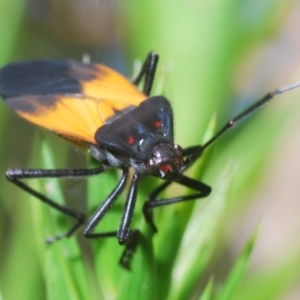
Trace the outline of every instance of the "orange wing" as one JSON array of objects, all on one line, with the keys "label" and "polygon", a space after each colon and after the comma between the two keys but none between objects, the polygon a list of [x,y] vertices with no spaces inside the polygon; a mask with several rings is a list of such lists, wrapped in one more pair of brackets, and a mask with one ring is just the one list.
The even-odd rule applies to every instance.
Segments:
[{"label": "orange wing", "polygon": [[138,105],[148,97],[137,90],[133,84],[117,72],[103,65],[95,64],[86,64],[74,61],[58,60],[36,60],[30,62],[11,64],[0,70],[0,93],[9,107],[22,117],[35,124],[50,130],[68,139],[87,142],[95,144],[94,135],[98,128],[109,122],[111,118]]}]

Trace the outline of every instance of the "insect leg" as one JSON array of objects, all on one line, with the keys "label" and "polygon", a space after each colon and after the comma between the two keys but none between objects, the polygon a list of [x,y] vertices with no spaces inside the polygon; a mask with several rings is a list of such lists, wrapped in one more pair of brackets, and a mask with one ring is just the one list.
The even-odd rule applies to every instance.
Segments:
[{"label": "insect leg", "polygon": [[117,231],[113,231],[100,233],[94,233],[95,228],[103,218],[114,203],[117,199],[120,194],[124,189],[126,185],[128,179],[128,175],[129,173],[128,168],[124,168],[122,177],[117,186],[106,199],[98,208],[95,212],[90,218],[87,223],[84,230],[84,235],[88,238],[93,238],[112,237],[116,237],[117,235]]},{"label": "insect leg", "polygon": [[[146,202],[143,207],[143,213],[146,221],[155,233],[157,230],[153,220],[153,215],[152,208],[148,206],[147,202],[158,201],[156,200],[158,196],[158,195],[166,189],[173,182],[171,181],[166,181],[155,189],[149,196],[147,201]],[[196,145],[198,146],[193,146],[183,149],[182,155],[183,157],[188,156],[183,167],[183,172],[194,163],[194,162],[199,156],[202,153],[201,148],[201,146]],[[197,153],[201,151],[201,153],[199,154]]]},{"label": "insect leg", "polygon": [[130,264],[133,256],[136,250],[140,238],[140,234],[139,230],[131,230],[130,233],[130,237],[127,241],[125,245],[125,248],[119,261],[119,263],[122,267],[127,269],[130,270]]},{"label": "insect leg", "polygon": [[123,175],[119,183],[115,189],[99,207],[89,220],[84,230],[84,235],[88,238],[96,238],[117,237],[120,243],[125,245],[125,248],[119,261],[119,264],[126,269],[130,269],[130,263],[133,255],[136,249],[139,239],[140,234],[138,230],[130,230],[130,225],[134,209],[135,202],[136,198],[137,182],[137,175],[134,176],[127,199],[119,231],[112,231],[106,232],[94,233],[95,228],[103,218],[116,200],[120,194],[124,189],[128,180],[128,176],[129,172],[128,167],[123,170]]},{"label": "insect leg", "polygon": [[191,200],[195,200],[199,198],[203,198],[208,196],[211,192],[211,188],[207,185],[201,182],[185,176],[183,176],[176,182],[184,186],[197,191],[197,193],[191,195],[187,195],[159,200],[156,199],[157,196],[173,182],[171,181],[167,181],[161,185],[151,193],[148,199],[145,203],[143,208],[143,212],[146,220],[155,233],[157,229],[154,223],[152,213],[152,209],[162,206],[168,205],[176,203],[183,202]]},{"label": "insect leg", "polygon": [[149,225],[155,234],[158,231],[157,228],[154,223],[153,218],[153,212],[151,207],[148,207],[148,203],[150,202],[157,201],[157,196],[169,186],[172,182],[173,181],[167,181],[157,187],[149,196],[147,201],[144,203],[143,208],[143,213],[146,221]]},{"label": "insect leg", "polygon": [[101,166],[101,167],[92,169],[64,170],[58,170],[36,169],[10,169],[6,172],[6,176],[8,180],[17,186],[48,205],[65,214],[75,219],[76,221],[75,225],[71,227],[71,229],[64,233],[51,238],[47,239],[47,242],[50,243],[56,240],[71,236],[76,230],[84,221],[85,217],[83,214],[76,211],[65,206],[59,204],[55,202],[39,192],[31,188],[27,185],[23,183],[20,179],[41,178],[70,178],[85,177],[99,174],[105,171],[107,169]]},{"label": "insect leg", "polygon": [[135,173],[132,180],[127,197],[125,205],[125,208],[122,217],[120,226],[117,235],[118,241],[119,239],[120,244],[126,244],[126,243],[130,237],[131,230],[130,229],[131,222],[133,215],[135,205],[137,196],[137,189],[139,181],[141,177],[138,173]]},{"label": "insect leg", "polygon": [[120,244],[124,244],[125,248],[119,262],[121,266],[125,268],[130,269],[130,263],[133,255],[137,247],[139,240],[140,234],[139,230],[131,230],[130,227],[133,215],[135,205],[137,196],[137,189],[139,181],[141,178],[140,174],[135,173],[132,180],[127,197],[124,210],[121,221],[121,224],[118,231],[117,236]]},{"label": "insect leg", "polygon": [[143,93],[149,96],[150,94],[155,75],[157,63],[159,58],[158,54],[154,52],[150,52],[147,57],[142,67],[140,72],[137,77],[133,80],[133,84],[138,85],[144,76],[145,76],[144,82]]}]

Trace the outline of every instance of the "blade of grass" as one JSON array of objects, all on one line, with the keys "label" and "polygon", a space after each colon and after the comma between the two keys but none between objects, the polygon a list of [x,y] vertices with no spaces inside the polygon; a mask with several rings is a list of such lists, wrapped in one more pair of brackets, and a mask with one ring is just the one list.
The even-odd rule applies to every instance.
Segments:
[{"label": "blade of grass", "polygon": [[130,272],[123,272],[120,286],[119,287],[119,295],[118,300],[125,300],[129,299],[136,300],[142,299],[149,300],[161,299],[158,292],[157,283],[158,276],[157,275],[157,265],[155,256],[154,256],[152,240],[153,234],[152,230],[149,228],[148,224],[145,224],[144,220],[141,220],[139,228],[141,235],[138,248],[133,258],[132,271]]},{"label": "blade of grass", "polygon": [[226,300],[230,299],[235,291],[238,287],[245,273],[249,260],[249,259],[254,247],[260,231],[260,224],[256,226],[256,227],[250,237],[246,245],[237,259],[232,269],[227,277],[222,289],[216,299],[221,300]]},{"label": "blade of grass", "polygon": [[200,297],[199,296],[199,300],[212,300],[213,298],[213,278],[210,278],[205,287]]},{"label": "blade of grass", "polygon": [[226,204],[229,198],[231,184],[235,174],[234,170],[235,168],[233,162],[230,162],[221,175],[211,195],[195,205],[192,215],[186,228],[172,273],[172,283],[170,290],[169,299],[186,299],[190,296],[191,292],[199,279],[203,271],[210,261],[214,248],[218,241],[223,217],[225,212]]},{"label": "blade of grass", "polygon": [[[116,299],[118,292],[118,287],[120,273],[120,269],[118,262],[121,252],[122,247],[119,246],[116,238],[110,238],[102,239],[92,239],[87,242],[92,244],[92,268],[96,277],[96,285],[98,285],[94,288],[99,290],[100,299]],[[102,203],[115,187],[118,179],[117,171],[113,170],[106,171],[108,172],[103,173],[98,176],[94,176],[88,179],[88,186],[87,190],[88,200],[88,218],[95,210]],[[110,210],[108,213],[96,228],[94,232],[103,232],[115,230],[119,224],[120,216],[119,203],[117,202]],[[90,168],[98,167],[99,163],[92,159],[88,164]]]},{"label": "blade of grass", "polygon": [[[151,236],[152,234],[149,230],[148,225],[145,226],[144,221],[138,221],[141,217],[141,212],[137,207],[136,214],[136,220],[132,226],[133,229],[138,228],[142,234],[136,251],[133,257],[130,271],[122,268],[118,263],[125,246],[119,246],[116,238],[104,239],[97,239],[92,241],[94,246],[95,267],[98,280],[98,286],[101,291],[102,299],[156,299],[155,274],[155,265],[153,255]],[[119,177],[115,171],[110,171],[90,179],[89,180],[88,187],[91,211],[95,211],[95,207],[99,206],[110,193],[116,185]],[[101,232],[117,230],[120,222],[123,206],[122,202],[123,194],[118,200],[104,218],[96,229],[96,232]],[[99,163],[93,162],[90,167],[95,167]]]},{"label": "blade of grass", "polygon": [[[45,268],[47,291],[48,299],[88,299],[90,296],[87,281],[87,277],[81,256],[81,251],[74,236],[67,239],[62,239],[44,247],[43,260],[45,264]],[[40,214],[40,218],[39,222],[45,224],[44,236],[55,235],[65,231],[71,224],[57,224],[57,222],[62,216],[60,212],[49,210],[49,207],[41,206],[36,206]],[[54,179],[45,180],[43,188],[48,197],[61,204],[65,204],[58,178]],[[41,151],[43,166],[47,169],[55,169],[55,164],[51,149],[44,138],[41,143]]]},{"label": "blade of grass", "polygon": [[262,266],[259,272],[249,272],[248,276],[240,283],[238,288],[236,292],[231,299],[238,300],[242,298],[244,300],[251,300],[253,299],[262,300],[285,299],[285,295],[289,290],[293,286],[297,287],[299,284],[299,272],[300,258],[299,249],[295,249],[293,253],[289,253],[279,261],[274,262],[273,266],[267,269]]}]

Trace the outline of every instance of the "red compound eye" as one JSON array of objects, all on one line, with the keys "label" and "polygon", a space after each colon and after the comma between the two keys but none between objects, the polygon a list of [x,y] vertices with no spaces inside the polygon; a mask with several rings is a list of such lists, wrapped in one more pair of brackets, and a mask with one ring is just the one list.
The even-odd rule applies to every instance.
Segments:
[{"label": "red compound eye", "polygon": [[161,121],[158,120],[157,122],[156,120],[154,124],[155,128],[160,128],[162,125]]},{"label": "red compound eye", "polygon": [[127,142],[130,146],[131,145],[133,144],[135,140],[134,136],[130,135],[127,140]]}]

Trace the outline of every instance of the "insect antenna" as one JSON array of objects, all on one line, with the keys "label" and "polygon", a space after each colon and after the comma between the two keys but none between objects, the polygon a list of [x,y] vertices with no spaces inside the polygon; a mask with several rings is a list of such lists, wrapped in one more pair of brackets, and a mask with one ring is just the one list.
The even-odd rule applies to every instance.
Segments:
[{"label": "insect antenna", "polygon": [[214,136],[203,145],[201,147],[201,153],[209,146],[213,143],[226,132],[230,129],[237,123],[246,117],[265,104],[271,100],[271,99],[277,95],[285,92],[299,87],[300,85],[300,81],[299,81],[289,85],[285,86],[268,93],[262,98],[246,109],[237,115],[225,124]]}]

